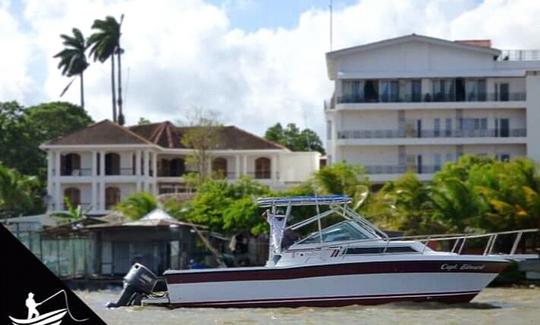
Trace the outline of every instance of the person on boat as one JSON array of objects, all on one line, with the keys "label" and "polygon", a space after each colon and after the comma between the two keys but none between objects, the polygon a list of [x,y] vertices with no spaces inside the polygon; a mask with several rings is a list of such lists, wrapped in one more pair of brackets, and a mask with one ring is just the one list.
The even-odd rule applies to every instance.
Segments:
[{"label": "person on boat", "polygon": [[28,295],[28,297],[25,302],[25,304],[28,309],[28,314],[27,319],[31,319],[37,317],[39,317],[40,313],[37,310],[37,306],[41,305],[39,304],[41,303],[36,303],[33,297],[34,297],[34,295],[31,291]]}]

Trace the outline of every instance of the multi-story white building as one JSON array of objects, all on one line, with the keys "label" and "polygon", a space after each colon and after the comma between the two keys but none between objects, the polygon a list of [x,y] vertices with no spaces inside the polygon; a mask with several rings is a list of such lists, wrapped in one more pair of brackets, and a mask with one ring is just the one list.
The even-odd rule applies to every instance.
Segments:
[{"label": "multi-story white building", "polygon": [[[189,169],[186,163],[186,157],[193,153],[193,149],[185,148],[180,141],[187,128],[177,127],[168,122],[128,127],[123,127],[109,121],[105,120],[81,130],[44,144],[40,147],[47,152],[48,170],[48,213],[65,211],[64,197],[69,199],[75,206],[79,205],[89,210],[88,214],[101,215],[108,213],[111,208],[133,192],[144,191],[157,195],[184,191],[185,185],[183,177]],[[320,154],[316,152],[293,152],[278,144],[264,139],[232,126],[221,128],[216,149],[210,151],[212,159],[208,169],[233,182],[242,175],[248,175],[261,182],[278,189],[297,184],[307,179],[314,171],[318,170]]]},{"label": "multi-story white building", "polygon": [[406,36],[326,53],[328,76],[335,84],[335,91],[331,100],[326,102],[324,107],[327,124],[327,150],[329,163],[343,161],[365,165],[371,181],[380,182],[392,179],[409,170],[416,172],[421,180],[428,180],[446,161],[455,161],[460,155],[468,154],[493,156],[503,160],[524,156],[540,161],[540,63],[540,51],[501,51],[491,47],[490,40],[462,41],[450,41],[412,34]]}]

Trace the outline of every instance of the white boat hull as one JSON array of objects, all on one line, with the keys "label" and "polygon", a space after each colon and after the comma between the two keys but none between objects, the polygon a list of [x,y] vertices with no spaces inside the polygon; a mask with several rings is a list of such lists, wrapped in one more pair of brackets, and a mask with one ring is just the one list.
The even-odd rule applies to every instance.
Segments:
[{"label": "white boat hull", "polygon": [[392,262],[378,262],[374,261],[289,267],[226,269],[218,270],[176,271],[164,273],[168,284],[169,304],[173,306],[214,307],[287,307],[310,306],[341,306],[355,304],[378,304],[399,301],[420,301],[469,302],[484,288],[507,266],[507,262],[499,259],[469,260],[461,259],[415,260],[396,260]]}]

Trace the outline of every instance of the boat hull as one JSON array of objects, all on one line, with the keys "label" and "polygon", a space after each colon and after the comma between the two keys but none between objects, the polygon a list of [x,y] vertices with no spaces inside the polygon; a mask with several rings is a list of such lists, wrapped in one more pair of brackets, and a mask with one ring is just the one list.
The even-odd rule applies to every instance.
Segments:
[{"label": "boat hull", "polygon": [[434,301],[450,303],[468,303],[508,265],[507,261],[452,260],[424,261],[410,260],[409,261],[345,263],[288,267],[228,269],[184,272],[170,272],[165,274],[168,287],[169,300],[167,304],[174,307],[296,307],[305,306],[326,307],[343,306],[356,304],[369,305],[405,301]]}]

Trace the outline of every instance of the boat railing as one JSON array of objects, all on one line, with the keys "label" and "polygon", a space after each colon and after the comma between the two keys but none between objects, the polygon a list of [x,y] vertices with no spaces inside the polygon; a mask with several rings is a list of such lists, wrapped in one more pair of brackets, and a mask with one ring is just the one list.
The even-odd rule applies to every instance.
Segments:
[{"label": "boat railing", "polygon": [[447,252],[454,253],[459,255],[463,253],[467,241],[472,239],[487,238],[487,242],[483,247],[481,255],[485,256],[495,254],[493,252],[497,239],[502,236],[511,235],[515,235],[509,253],[499,254],[508,257],[516,256],[516,252],[525,234],[532,233],[539,233],[539,228],[532,228],[530,229],[524,229],[508,231],[479,234],[446,234],[424,235],[403,236],[380,238],[372,238],[349,241],[345,243],[323,243],[318,246],[321,249],[333,247],[349,247],[354,244],[376,242],[384,242],[384,248],[381,254],[386,254],[389,246],[391,242],[400,241],[413,241],[420,242],[424,245],[423,249],[420,253],[424,253],[431,243],[437,242],[454,241],[452,248]]}]

